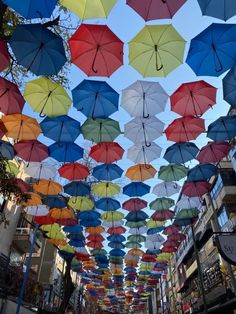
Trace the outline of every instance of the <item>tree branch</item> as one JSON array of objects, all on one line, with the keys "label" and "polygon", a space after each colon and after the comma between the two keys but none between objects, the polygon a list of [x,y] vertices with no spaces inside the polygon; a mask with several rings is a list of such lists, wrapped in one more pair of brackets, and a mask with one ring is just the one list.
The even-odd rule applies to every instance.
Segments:
[{"label": "tree branch", "polygon": [[55,19],[44,23],[42,25],[47,28],[50,27],[54,26],[58,26],[60,19],[60,15],[58,15]]}]

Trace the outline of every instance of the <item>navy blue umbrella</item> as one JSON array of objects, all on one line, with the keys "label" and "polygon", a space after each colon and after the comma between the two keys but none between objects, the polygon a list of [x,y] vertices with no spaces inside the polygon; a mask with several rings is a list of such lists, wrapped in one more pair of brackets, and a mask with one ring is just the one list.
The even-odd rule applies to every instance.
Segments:
[{"label": "navy blue umbrella", "polygon": [[124,249],[125,247],[125,245],[123,243],[119,242],[110,242],[109,241],[108,246],[114,249]]},{"label": "navy blue umbrella", "polygon": [[176,143],[167,148],[165,153],[163,157],[170,163],[184,163],[191,160],[195,158],[199,151],[198,147],[193,143],[189,142],[184,142],[182,143]]},{"label": "navy blue umbrella", "polygon": [[226,71],[236,65],[236,24],[219,24],[213,23],[203,31],[191,40],[190,46],[187,57],[186,62],[193,70],[198,76],[219,76]]},{"label": "navy blue umbrella", "polygon": [[79,181],[74,181],[69,183],[64,186],[64,191],[65,193],[70,195],[71,196],[85,196],[90,194],[90,187],[87,183]]},{"label": "navy blue umbrella", "polygon": [[132,212],[128,213],[125,217],[126,220],[128,221],[137,222],[142,221],[148,218],[149,216],[144,212],[140,210],[141,211]]},{"label": "navy blue umbrella", "polygon": [[233,139],[236,135],[236,116],[234,115],[232,116],[223,116],[219,118],[213,122],[208,126],[207,135],[209,138],[217,142],[225,141],[229,141]]},{"label": "navy blue umbrella", "polygon": [[131,197],[140,196],[142,196],[149,193],[150,191],[150,186],[144,183],[140,182],[133,182],[123,187],[123,194],[125,194]]},{"label": "navy blue umbrella", "polygon": [[86,117],[90,117],[94,119],[97,118],[106,118],[110,116],[110,115],[118,110],[119,94],[104,81],[85,80],[72,90],[73,104],[75,108],[83,113]]},{"label": "navy blue umbrella", "polygon": [[96,208],[100,209],[104,211],[114,211],[120,208],[120,204],[117,200],[110,198],[102,198],[95,202],[95,204]]},{"label": "navy blue umbrella", "polygon": [[201,164],[199,165],[198,165],[189,170],[187,176],[187,182],[196,181],[204,181],[208,180],[213,176],[217,175],[218,171],[218,167],[212,164]]},{"label": "navy blue umbrella", "polygon": [[80,221],[80,225],[84,226],[85,227],[95,227],[101,225],[101,221],[99,219],[89,220],[81,219]]},{"label": "navy blue umbrella", "polygon": [[122,235],[113,235],[115,234],[108,236],[107,239],[108,241],[115,242],[122,242],[126,241],[126,238]]},{"label": "navy blue umbrella", "polygon": [[85,239],[84,235],[80,232],[81,233],[72,233],[67,235],[67,238],[71,240],[75,240],[84,241]]},{"label": "navy blue umbrella", "polygon": [[164,230],[164,227],[162,226],[154,228],[152,228],[148,229],[147,234],[148,235],[150,235],[158,233]]},{"label": "navy blue umbrella", "polygon": [[199,5],[201,9],[203,15],[214,17],[225,21],[232,17],[236,14],[236,2],[233,0],[198,0]]},{"label": "navy blue umbrella", "polygon": [[[223,94],[224,100],[228,102],[233,108],[236,108],[236,67],[235,67],[231,69],[223,79]],[[236,2],[235,3],[236,5]]]},{"label": "navy blue umbrella", "polygon": [[123,173],[123,171],[118,165],[114,164],[105,163],[105,164],[100,165],[93,168],[93,170],[92,174],[96,179],[100,180],[104,180],[109,181],[117,179],[121,177]]},{"label": "navy blue umbrella", "polygon": [[70,234],[74,234],[79,233],[83,231],[83,227],[82,227],[79,225],[75,225],[73,226],[67,226],[63,227],[63,229],[65,232],[69,232]]},{"label": "navy blue umbrella", "polygon": [[96,220],[100,218],[100,213],[99,213],[94,210],[89,210],[91,211],[87,211],[79,212],[78,217],[79,219],[84,220],[88,220],[86,221],[92,220]]},{"label": "navy blue umbrella", "polygon": [[28,70],[32,72],[36,75],[54,75],[58,73],[63,66],[67,60],[64,47],[62,38],[46,28],[46,27],[40,24],[18,24],[9,42],[12,50],[15,56],[17,63],[23,66]]},{"label": "navy blue umbrella", "polygon": [[120,257],[121,256],[122,257],[126,254],[123,250],[119,249],[112,249],[109,253],[111,257],[114,256]]},{"label": "navy blue umbrella", "polygon": [[70,240],[68,244],[75,247],[84,247],[85,245],[86,244],[82,241],[76,240]]},{"label": "navy blue umbrella", "polygon": [[80,123],[76,120],[75,120],[68,116],[64,115],[63,116],[53,117],[54,118],[46,117],[40,124],[40,125],[44,135],[49,138],[57,142],[74,142],[79,135],[80,133]]},{"label": "navy blue umbrella", "polygon": [[12,159],[14,158],[15,154],[15,152],[13,146],[8,142],[1,140],[0,141],[0,159],[2,158],[11,160]]},{"label": "navy blue umbrella", "polygon": [[48,147],[49,155],[51,157],[55,159],[60,162],[74,162],[82,158],[83,156],[83,149],[79,146],[76,144],[72,142],[56,142]]},{"label": "navy blue umbrella", "polygon": [[51,195],[44,197],[43,200],[43,204],[44,204],[51,208],[65,208],[67,205],[67,203],[65,199],[61,196],[49,196]]}]

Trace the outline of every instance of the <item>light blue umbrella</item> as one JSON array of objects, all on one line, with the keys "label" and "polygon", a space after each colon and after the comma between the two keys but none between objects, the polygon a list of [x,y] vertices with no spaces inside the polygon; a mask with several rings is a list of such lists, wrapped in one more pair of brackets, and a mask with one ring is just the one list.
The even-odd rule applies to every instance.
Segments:
[{"label": "light blue umbrella", "polygon": [[114,164],[105,164],[107,163],[100,165],[93,168],[93,170],[92,174],[96,179],[100,180],[104,180],[109,181],[117,179],[121,177],[123,172],[123,171],[118,165]]},{"label": "light blue umbrella", "polygon": [[[235,67],[231,69],[223,79],[223,94],[224,100],[228,102],[233,108],[236,108],[236,67]],[[235,3],[236,5],[236,2]]]},{"label": "light blue umbrella", "polygon": [[236,2],[233,0],[198,0],[198,3],[201,9],[203,15],[214,17],[222,20],[226,21],[230,18],[236,15]]}]

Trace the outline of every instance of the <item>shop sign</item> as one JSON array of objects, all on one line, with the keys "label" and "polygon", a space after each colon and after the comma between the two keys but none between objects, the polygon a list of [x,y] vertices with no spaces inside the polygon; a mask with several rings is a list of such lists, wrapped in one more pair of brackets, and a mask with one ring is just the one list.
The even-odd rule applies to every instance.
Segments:
[{"label": "shop sign", "polygon": [[219,251],[220,254],[223,258],[225,260],[230,264],[232,265],[236,265],[236,234],[224,234],[220,235],[217,235],[215,238],[215,242]]}]

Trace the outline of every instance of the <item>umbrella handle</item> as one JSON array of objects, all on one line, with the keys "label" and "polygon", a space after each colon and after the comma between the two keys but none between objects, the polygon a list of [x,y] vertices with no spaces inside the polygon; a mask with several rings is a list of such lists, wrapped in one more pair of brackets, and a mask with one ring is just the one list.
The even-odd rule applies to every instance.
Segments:
[{"label": "umbrella handle", "polygon": [[165,5],[167,2],[167,0],[161,0]]},{"label": "umbrella handle", "polygon": [[[216,50],[216,48],[214,44],[212,44],[212,50],[213,48],[215,59],[214,57],[215,67],[215,71],[217,72],[221,72],[223,70],[223,66],[218,54]],[[217,69],[217,65],[216,63],[218,62],[220,67]]]},{"label": "umbrella handle", "polygon": [[97,57],[98,51],[100,47],[99,43],[96,48],[96,53],[95,53],[91,68],[92,68],[93,72],[95,73],[99,72],[95,69],[95,62]]},{"label": "umbrella handle", "polygon": [[154,49],[155,47],[155,51],[156,63],[156,70],[159,71],[163,68],[163,64],[161,64],[160,68],[158,65],[158,54],[159,56],[158,51],[158,47],[155,43]]}]

